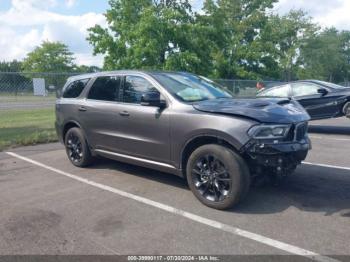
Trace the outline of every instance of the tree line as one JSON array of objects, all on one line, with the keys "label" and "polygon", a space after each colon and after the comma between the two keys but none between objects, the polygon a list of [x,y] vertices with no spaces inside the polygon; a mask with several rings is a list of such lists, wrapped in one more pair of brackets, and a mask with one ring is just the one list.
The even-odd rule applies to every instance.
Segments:
[{"label": "tree line", "polygon": [[[281,80],[286,81],[301,79],[316,79],[334,82],[348,81],[350,76],[350,31],[341,31],[334,28],[321,28],[308,14],[301,10],[292,10],[284,16],[271,12],[273,5],[279,0],[205,0],[201,10],[195,11],[188,0],[109,0],[110,7],[105,14],[108,25],[106,28],[97,25],[89,29],[88,40],[94,49],[94,54],[104,54],[103,70],[134,69],[187,71],[219,79]],[[0,63],[0,71],[19,70],[29,72],[92,72],[101,70],[96,67],[79,66],[74,63],[74,55],[64,43],[45,41],[21,62],[16,61]]]},{"label": "tree line", "polygon": [[0,62],[0,72],[11,72],[34,73],[86,73],[99,71],[101,70],[99,67],[95,66],[77,65],[75,62],[75,58],[73,53],[69,50],[68,46],[60,42],[56,42],[44,41],[41,45],[37,47],[31,52],[27,54],[26,58],[22,61],[15,60],[7,62],[5,61]]},{"label": "tree line", "polygon": [[89,29],[88,41],[93,45],[95,54],[105,54],[104,69],[135,68],[188,71],[216,78],[237,79],[275,79],[287,81],[303,78],[313,78],[335,82],[341,82],[349,79],[350,67],[350,32],[331,28],[321,29],[303,10],[293,10],[283,16],[272,13],[271,9],[278,0],[205,0],[203,7],[200,11],[194,12],[188,0],[109,0],[110,7],[105,14],[108,24],[107,29],[97,25]]}]

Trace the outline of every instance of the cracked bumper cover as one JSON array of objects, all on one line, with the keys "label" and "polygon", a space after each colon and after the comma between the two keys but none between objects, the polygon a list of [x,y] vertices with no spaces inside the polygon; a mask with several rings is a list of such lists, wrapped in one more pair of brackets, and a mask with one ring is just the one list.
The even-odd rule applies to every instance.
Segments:
[{"label": "cracked bumper cover", "polygon": [[299,164],[306,158],[308,152],[311,148],[311,143],[310,138],[306,137],[300,141],[286,142],[277,142],[273,143],[265,141],[253,140],[247,143],[244,148],[244,152],[249,158],[249,163],[255,166],[255,168],[260,167],[274,168],[276,172],[282,172],[294,169]]}]

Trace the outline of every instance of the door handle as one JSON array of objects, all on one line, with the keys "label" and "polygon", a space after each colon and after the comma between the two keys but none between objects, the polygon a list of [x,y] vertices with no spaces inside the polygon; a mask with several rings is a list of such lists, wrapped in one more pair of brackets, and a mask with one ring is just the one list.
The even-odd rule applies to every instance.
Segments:
[{"label": "door handle", "polygon": [[130,115],[128,111],[123,111],[119,113],[121,116],[125,116],[126,117]]},{"label": "door handle", "polygon": [[82,106],[78,108],[78,110],[83,112],[87,111],[86,107]]}]

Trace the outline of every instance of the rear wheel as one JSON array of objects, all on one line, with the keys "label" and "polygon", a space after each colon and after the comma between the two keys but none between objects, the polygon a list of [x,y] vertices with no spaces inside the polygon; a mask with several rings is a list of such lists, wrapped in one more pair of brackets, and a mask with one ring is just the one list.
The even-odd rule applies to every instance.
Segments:
[{"label": "rear wheel", "polygon": [[72,164],[78,167],[85,167],[91,164],[93,160],[91,154],[90,150],[83,133],[81,129],[75,127],[68,130],[65,137],[65,142],[66,152],[68,157]]},{"label": "rear wheel", "polygon": [[250,186],[250,177],[249,170],[244,161],[240,156],[228,148],[220,145],[212,144],[208,144],[200,147],[193,152],[189,158],[187,165],[186,171],[188,183],[193,193],[203,204],[216,209],[228,209],[239,203],[246,195]]},{"label": "rear wheel", "polygon": [[350,102],[348,102],[344,105],[343,110],[343,112],[345,116],[350,117]]}]

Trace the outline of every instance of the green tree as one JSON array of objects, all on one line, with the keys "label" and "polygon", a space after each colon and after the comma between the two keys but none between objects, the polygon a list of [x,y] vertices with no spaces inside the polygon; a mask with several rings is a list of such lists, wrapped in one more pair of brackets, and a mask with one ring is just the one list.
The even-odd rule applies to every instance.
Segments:
[{"label": "green tree", "polygon": [[156,1],[148,0],[109,0],[110,8],[111,9],[107,10],[106,17],[108,24],[108,28],[103,28],[98,25],[89,29],[90,32],[88,40],[94,47],[94,54],[105,54],[104,69],[138,68],[153,69],[184,70],[199,72],[198,65],[201,61],[193,50],[194,48],[191,37],[194,23],[194,17],[188,0],[160,0]]},{"label": "green tree", "polygon": [[268,19],[266,10],[271,7],[276,0],[206,0],[204,3],[203,14],[198,17],[197,23],[201,24],[206,27],[207,37],[211,42],[209,45],[210,57],[213,67],[212,76],[218,78],[261,78],[260,71],[265,65],[262,44],[259,37]]},{"label": "green tree", "polygon": [[69,51],[68,47],[64,44],[59,42],[51,42],[45,41],[33,51],[29,53],[23,62],[22,69],[26,72],[56,72],[54,73],[63,72],[67,72],[71,71],[74,67],[74,58],[73,53]]},{"label": "green tree", "polygon": [[203,9],[198,13],[194,13],[188,0],[109,0],[110,8],[106,11],[107,29],[97,25],[89,29],[88,41],[94,46],[94,54],[101,54],[105,55],[104,64],[104,69],[110,70],[117,69],[146,69],[183,70],[210,76],[215,78],[266,79],[282,79],[289,81],[300,77],[311,76],[322,79],[348,79],[350,55],[349,32],[325,33],[320,35],[320,29],[304,11],[294,10],[283,16],[269,13],[276,0],[205,0]]},{"label": "green tree", "polygon": [[74,69],[74,72],[81,73],[93,73],[102,71],[102,69],[97,66],[92,66],[80,65],[76,65]]},{"label": "green tree", "polygon": [[299,78],[313,78],[333,82],[349,81],[350,71],[350,31],[342,31],[340,32],[334,28],[329,28],[324,30],[314,37],[308,40],[306,44],[301,50],[301,55],[303,59],[303,66],[299,71]]},{"label": "green tree", "polygon": [[22,67],[22,62],[16,60],[12,60],[14,61],[6,62],[7,61],[0,62],[0,72],[20,72]]},{"label": "green tree", "polygon": [[[27,81],[27,80],[24,76],[17,74],[12,73],[15,72],[20,72],[21,70],[22,64],[20,61],[14,60],[13,61],[7,62],[6,61],[0,62],[0,92],[7,92],[12,93],[10,92],[17,93],[21,87],[23,90]],[[20,87],[19,83],[23,83]]]},{"label": "green tree", "polygon": [[278,68],[280,72],[273,72],[279,74],[281,79],[286,81],[290,81],[296,78],[298,69],[302,63],[302,59],[300,53],[301,48],[305,45],[308,40],[313,38],[319,29],[317,25],[311,22],[311,18],[304,12],[300,10],[293,10],[284,16],[274,15],[270,16],[261,34],[261,41],[265,56],[271,64],[270,70],[275,70],[272,68]]}]

